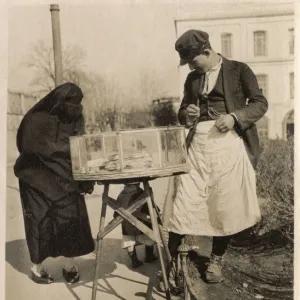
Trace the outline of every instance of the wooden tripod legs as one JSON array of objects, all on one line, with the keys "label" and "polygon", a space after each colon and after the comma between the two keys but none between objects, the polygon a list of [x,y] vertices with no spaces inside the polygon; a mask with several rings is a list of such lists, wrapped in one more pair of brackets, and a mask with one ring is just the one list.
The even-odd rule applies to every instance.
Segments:
[{"label": "wooden tripod legs", "polygon": [[[154,200],[152,196],[152,192],[148,181],[144,181],[144,189],[146,193],[147,197],[147,202],[151,221],[154,234],[157,244],[158,253],[160,262],[163,279],[166,295],[167,300],[171,299],[170,294],[170,290],[168,282],[167,274],[162,252],[161,241],[163,240],[163,236],[160,237],[159,227],[157,219],[160,217],[157,214],[157,213]],[[165,249],[166,253],[168,253],[169,255],[168,249]]]},{"label": "wooden tripod legs", "polygon": [[[168,261],[170,259],[170,255],[167,247],[159,228],[158,219],[161,221],[157,211],[152,192],[148,181],[147,180],[143,182],[151,221],[153,234],[155,241],[157,245],[158,252],[165,289],[166,295],[167,300],[171,300],[170,291],[165,264],[162,251],[162,248],[164,248]],[[108,196],[109,188],[109,184],[105,184],[102,199],[103,199],[102,204],[101,214],[99,227],[99,231],[97,235],[96,256],[94,277],[92,293],[92,300],[96,300],[97,287],[98,283],[98,275],[100,264],[100,259],[103,240],[103,233],[105,222],[107,203]],[[124,214],[123,218],[126,218],[126,214]],[[129,218],[129,214],[127,217]]]},{"label": "wooden tripod legs", "polygon": [[[99,236],[103,229],[104,229],[107,205],[105,201],[102,201],[102,205],[100,221],[98,235],[97,234],[96,253],[96,261],[95,266],[94,277],[92,293],[92,300],[96,299],[97,288],[98,282],[98,276],[100,264],[101,248],[102,250],[103,237]],[[103,198],[108,197],[109,186],[107,183],[104,187]]]}]

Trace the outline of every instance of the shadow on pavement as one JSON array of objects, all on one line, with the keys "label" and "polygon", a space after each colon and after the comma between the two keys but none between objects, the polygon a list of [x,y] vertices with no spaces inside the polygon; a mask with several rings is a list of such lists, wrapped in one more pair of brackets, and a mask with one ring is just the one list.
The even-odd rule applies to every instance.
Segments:
[{"label": "shadow on pavement", "polygon": [[8,262],[14,269],[23,274],[28,275],[31,264],[29,254],[27,248],[27,244],[25,239],[18,239],[20,240],[9,241],[11,242],[6,242],[6,262]]},{"label": "shadow on pavement", "polygon": [[[118,264],[126,266],[133,272],[136,272],[149,278],[147,293],[137,292],[136,295],[144,299],[154,299],[152,293],[159,295],[153,288],[156,284],[160,267],[158,262],[150,264],[145,264],[137,269],[131,269],[129,259],[125,250],[121,249],[121,240],[106,238],[103,243],[101,257],[100,261],[101,265],[98,275],[98,280],[102,279],[104,281],[98,283],[97,292],[113,295],[118,299],[128,300],[120,296],[121,292],[114,289],[110,284],[108,279],[117,278],[125,282],[128,281],[147,286],[147,283],[130,278],[133,276],[122,276],[118,274],[112,274],[116,269]],[[75,291],[79,287],[84,287],[92,290],[94,275],[96,253],[94,252],[90,254],[82,257],[76,257],[76,262],[79,268],[81,277],[80,282],[76,284],[70,285],[65,282],[61,272],[61,268],[63,264],[63,257],[53,258],[48,258],[44,264],[54,278],[56,283],[65,283],[66,287],[75,300],[81,300]],[[28,276],[30,273],[31,262],[25,238],[6,242],[6,262],[12,266],[15,270]],[[143,250],[138,248],[139,252]]]}]

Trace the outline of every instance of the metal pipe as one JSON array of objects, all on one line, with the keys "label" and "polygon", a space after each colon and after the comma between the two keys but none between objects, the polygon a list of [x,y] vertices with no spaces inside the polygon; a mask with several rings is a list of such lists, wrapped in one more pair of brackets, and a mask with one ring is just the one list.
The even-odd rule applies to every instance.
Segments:
[{"label": "metal pipe", "polygon": [[61,43],[60,24],[59,13],[60,9],[58,4],[50,4],[51,17],[52,21],[52,25],[53,45],[54,60],[55,72],[55,86],[57,86],[63,83],[63,77],[62,56]]}]

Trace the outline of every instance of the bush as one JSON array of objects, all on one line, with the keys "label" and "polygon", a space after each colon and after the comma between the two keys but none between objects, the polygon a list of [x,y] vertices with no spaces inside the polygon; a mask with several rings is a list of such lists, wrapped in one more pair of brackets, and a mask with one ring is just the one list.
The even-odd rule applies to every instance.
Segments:
[{"label": "bush", "polygon": [[127,113],[126,118],[126,124],[124,127],[124,128],[129,129],[144,128],[153,126],[152,125],[151,116],[151,113],[149,109],[145,108],[131,108],[129,112]]},{"label": "bush", "polygon": [[262,212],[264,221],[265,231],[271,230],[273,229],[278,230],[291,242],[293,242],[294,194],[294,143],[292,139],[287,141],[276,139],[278,140],[270,140],[265,143],[262,152],[257,171],[257,189],[258,197],[265,200],[262,208]]},{"label": "bush", "polygon": [[157,104],[152,107],[152,115],[153,121],[155,126],[161,126],[176,125],[177,123],[177,114],[174,109],[173,103],[170,101],[166,102],[162,102]]}]

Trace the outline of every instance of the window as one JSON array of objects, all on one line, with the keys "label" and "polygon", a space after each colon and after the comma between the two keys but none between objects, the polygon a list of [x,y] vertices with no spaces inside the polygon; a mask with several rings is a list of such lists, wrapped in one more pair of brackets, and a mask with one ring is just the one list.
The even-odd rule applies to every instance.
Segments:
[{"label": "window", "polygon": [[265,31],[257,31],[255,32],[254,33],[254,56],[266,56],[267,54],[267,36]]},{"label": "window", "polygon": [[294,137],[294,110],[292,110],[287,116],[285,124],[286,124],[285,129],[286,138],[290,138]]},{"label": "window", "polygon": [[294,54],[294,28],[290,28],[292,29],[289,29],[289,54],[292,55]]},{"label": "window", "polygon": [[228,33],[225,33],[221,35],[221,40],[222,54],[224,57],[228,57],[228,58],[232,57],[232,48],[231,50],[232,44],[232,34]]},{"label": "window", "polygon": [[289,74],[289,78],[290,94],[290,99],[294,99],[294,74],[293,72]]},{"label": "window", "polygon": [[262,94],[266,97],[267,97],[268,87],[268,76],[264,74],[261,74],[256,76],[257,78],[258,83],[259,87],[261,90]]}]

